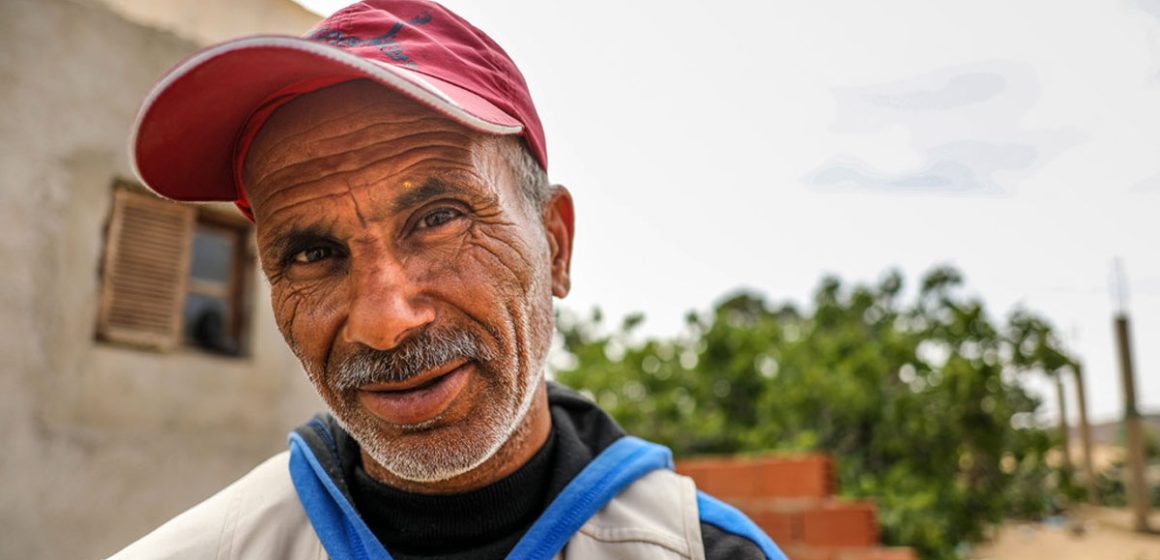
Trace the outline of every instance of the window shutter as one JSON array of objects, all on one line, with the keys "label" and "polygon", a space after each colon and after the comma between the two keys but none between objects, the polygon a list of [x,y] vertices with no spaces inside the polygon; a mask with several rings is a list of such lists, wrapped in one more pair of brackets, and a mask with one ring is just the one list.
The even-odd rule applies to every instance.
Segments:
[{"label": "window shutter", "polygon": [[98,334],[105,340],[165,350],[173,349],[181,341],[181,321],[191,242],[196,210],[192,207],[173,203],[148,194],[138,193],[120,185],[114,192],[114,203],[109,228],[102,274],[102,291],[98,321]]}]

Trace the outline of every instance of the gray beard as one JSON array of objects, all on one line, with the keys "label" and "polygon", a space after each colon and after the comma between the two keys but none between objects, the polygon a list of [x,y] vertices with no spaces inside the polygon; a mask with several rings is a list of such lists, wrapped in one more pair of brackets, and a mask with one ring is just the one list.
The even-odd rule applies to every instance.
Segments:
[{"label": "gray beard", "polygon": [[[543,378],[543,367],[537,369],[534,378],[521,380],[516,389],[520,398],[517,406],[505,406],[497,410],[497,414],[480,417],[472,441],[458,441],[451,444],[427,441],[425,445],[401,445],[383,440],[370,422],[364,422],[348,425],[341,416],[335,415],[339,422],[360,444],[363,450],[376,462],[393,475],[412,482],[437,482],[452,479],[475,469],[494,456],[516,433],[523,424],[534,400],[537,387]],[[359,416],[370,416],[366,412],[360,410]]]},{"label": "gray beard", "polygon": [[[336,420],[373,460],[395,476],[412,482],[435,482],[448,480],[473,470],[494,456],[522,425],[535,398],[536,389],[544,379],[544,363],[532,364],[532,376],[515,379],[510,388],[495,397],[506,396],[505,402],[493,402],[486,412],[471,419],[476,423],[471,441],[447,441],[415,434],[415,442],[390,441],[384,438],[377,427],[381,421],[354,401],[341,398],[330,404]],[[425,331],[408,339],[393,350],[363,349],[346,357],[332,369],[330,379],[297,348],[291,346],[315,381],[327,383],[335,395],[349,395],[367,383],[402,382],[455,360],[464,359],[474,361],[479,369],[492,362],[497,356],[478,336],[463,330],[442,329]],[[437,422],[437,418],[404,428],[418,432]],[[504,380],[492,374],[492,379]]]},{"label": "gray beard", "polygon": [[371,383],[403,382],[430,370],[435,369],[452,361],[463,358],[480,363],[494,360],[495,354],[478,338],[465,330],[428,330],[406,340],[393,350],[374,350],[365,348],[344,358],[332,371],[331,385],[334,390],[342,392],[354,390]]}]

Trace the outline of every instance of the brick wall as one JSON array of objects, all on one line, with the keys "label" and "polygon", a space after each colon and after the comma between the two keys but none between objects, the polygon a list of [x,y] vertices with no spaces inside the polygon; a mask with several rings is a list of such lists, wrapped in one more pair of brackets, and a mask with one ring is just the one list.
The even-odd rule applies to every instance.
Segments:
[{"label": "brick wall", "polygon": [[913,550],[903,547],[883,547],[878,544],[878,528],[875,508],[872,502],[835,499],[836,480],[832,458],[819,454],[804,455],[751,458],[706,458],[677,461],[677,471],[693,478],[700,489],[742,510],[775,541],[792,560],[917,560]]}]

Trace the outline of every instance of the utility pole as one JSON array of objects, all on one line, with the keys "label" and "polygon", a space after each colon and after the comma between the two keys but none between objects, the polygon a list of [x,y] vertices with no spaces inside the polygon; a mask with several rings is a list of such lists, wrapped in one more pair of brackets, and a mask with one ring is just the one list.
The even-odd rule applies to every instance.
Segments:
[{"label": "utility pole", "polygon": [[1125,484],[1133,511],[1135,530],[1139,532],[1150,532],[1148,517],[1150,497],[1144,474],[1144,446],[1141,420],[1136,404],[1133,365],[1131,353],[1129,320],[1126,309],[1127,293],[1121,264],[1118,259],[1115,264],[1117,303],[1118,309],[1114,318],[1114,325],[1125,404],[1125,416],[1124,420],[1127,450],[1127,479]]},{"label": "utility pole", "polygon": [[1099,504],[1098,486],[1092,460],[1092,455],[1090,427],[1087,415],[1086,395],[1083,368],[1081,363],[1077,360],[1073,365],[1072,371],[1074,375],[1077,405],[1079,416],[1079,428],[1082,450],[1082,457],[1087,493],[1088,503],[1094,506]]},{"label": "utility pole", "polygon": [[1071,459],[1070,448],[1070,436],[1068,426],[1066,410],[1067,412],[1065,393],[1063,382],[1063,374],[1062,370],[1057,370],[1054,375],[1058,401],[1059,417],[1059,427],[1062,455],[1062,465],[1069,477],[1075,473]]}]

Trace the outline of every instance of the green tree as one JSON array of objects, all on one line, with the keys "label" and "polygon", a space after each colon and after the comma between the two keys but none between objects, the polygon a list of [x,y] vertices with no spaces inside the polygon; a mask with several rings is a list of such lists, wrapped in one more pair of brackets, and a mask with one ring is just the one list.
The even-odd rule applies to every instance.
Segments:
[{"label": "green tree", "polygon": [[893,271],[876,284],[845,287],[837,278],[823,278],[807,312],[789,304],[773,305],[757,294],[744,292],[727,297],[706,316],[690,314],[684,334],[668,338],[641,337],[635,333],[642,317],[631,317],[616,329],[604,329],[598,312],[586,319],[563,313],[560,324],[569,358],[556,376],[564,383],[587,392],[628,430],[669,446],[679,455],[821,450],[836,457],[841,491],[846,495],[877,499],[884,541],[914,547],[927,559],[953,558],[959,544],[981,540],[984,528],[1008,515],[1037,516],[1049,506],[1044,484],[1050,474],[1043,458],[1052,441],[1032,420],[1040,403],[1017,383],[1020,376],[1057,370],[1069,363],[1046,322],[1023,310],[1016,313],[1004,324],[996,324],[977,299],[961,295],[962,276],[951,268],[938,268],[925,275],[916,293],[905,299],[902,276]]}]

